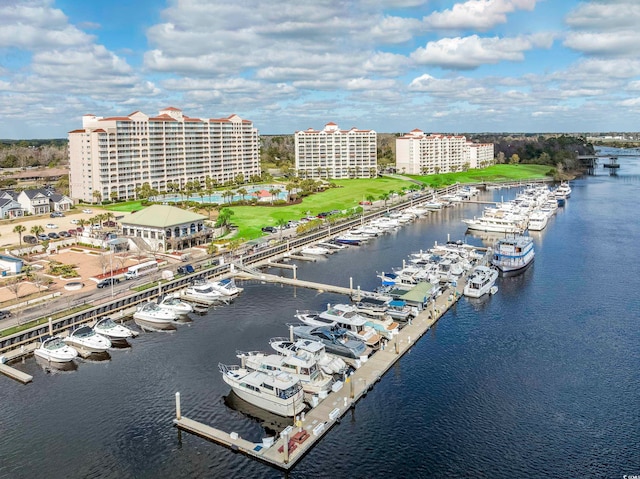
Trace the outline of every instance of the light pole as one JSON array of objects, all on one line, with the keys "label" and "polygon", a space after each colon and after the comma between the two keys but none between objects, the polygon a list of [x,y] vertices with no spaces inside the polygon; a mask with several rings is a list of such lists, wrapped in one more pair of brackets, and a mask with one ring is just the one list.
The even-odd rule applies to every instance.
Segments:
[{"label": "light pole", "polygon": [[111,292],[111,296],[113,299],[114,295],[114,286],[113,267],[113,263],[114,245],[110,245],[110,274]]}]

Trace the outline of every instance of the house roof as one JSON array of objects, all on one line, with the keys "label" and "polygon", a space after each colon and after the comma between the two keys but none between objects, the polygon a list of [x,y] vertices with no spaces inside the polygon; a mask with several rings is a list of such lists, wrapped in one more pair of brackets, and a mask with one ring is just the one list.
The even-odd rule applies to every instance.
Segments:
[{"label": "house roof", "polygon": [[420,282],[409,291],[400,298],[401,300],[418,303],[425,303],[428,299],[434,287],[431,283],[425,282]]},{"label": "house roof", "polygon": [[122,225],[132,225],[162,228],[180,225],[187,223],[195,222],[205,220],[206,216],[181,209],[177,207],[166,205],[153,205],[126,217],[121,220]]}]

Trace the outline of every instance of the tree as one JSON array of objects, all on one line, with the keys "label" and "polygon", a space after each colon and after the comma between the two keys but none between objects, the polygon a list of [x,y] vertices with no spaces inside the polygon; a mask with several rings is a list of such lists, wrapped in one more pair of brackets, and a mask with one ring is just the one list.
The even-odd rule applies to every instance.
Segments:
[{"label": "tree", "polygon": [[276,226],[278,227],[279,231],[279,238],[281,241],[282,237],[282,232],[284,228],[288,223],[288,220],[287,220],[283,218],[278,218],[276,221]]},{"label": "tree", "polygon": [[234,192],[230,190],[225,190],[222,194],[223,198],[229,198],[229,203],[231,203],[234,195]]},{"label": "tree", "polygon": [[514,154],[511,155],[509,162],[511,164],[515,164],[513,165],[519,164],[520,160],[520,159],[519,155],[514,153]]},{"label": "tree", "polygon": [[272,199],[272,205],[276,196],[277,197],[281,192],[281,190],[277,188],[273,188],[269,190],[270,195],[271,193]]},{"label": "tree", "polygon": [[44,228],[40,225],[35,225],[31,227],[30,232],[32,235],[37,237],[38,235],[43,233],[44,232]]},{"label": "tree", "polygon": [[207,245],[207,254],[212,255],[213,255],[217,252],[218,248],[218,247],[213,241]]},{"label": "tree", "polygon": [[244,188],[239,188],[237,191],[237,193],[241,195],[242,199],[243,203],[245,198],[245,197],[248,193],[248,191]]},{"label": "tree", "polygon": [[13,276],[6,282],[6,286],[8,290],[12,292],[16,297],[16,301],[18,301],[19,296],[19,292],[23,285],[24,284],[21,277],[17,276]]},{"label": "tree", "polygon": [[93,198],[95,199],[97,203],[101,203],[102,199],[102,195],[100,191],[95,190],[92,194]]},{"label": "tree", "polygon": [[118,193],[117,191],[113,191],[110,193],[110,197],[111,201],[115,202],[118,201],[119,197]]},{"label": "tree", "polygon": [[380,195],[379,198],[380,199],[384,201],[384,205],[386,208],[387,204],[387,200],[388,201],[390,197],[389,193],[384,193]]},{"label": "tree", "polygon": [[227,227],[230,221],[231,216],[235,215],[234,214],[234,213],[231,209],[227,208],[222,208],[219,212],[219,214],[217,220],[215,224],[216,227]]},{"label": "tree", "polygon": [[26,231],[26,227],[22,225],[18,224],[20,225],[16,225],[13,229],[13,232],[18,234],[19,236],[20,250],[22,247],[22,234]]}]

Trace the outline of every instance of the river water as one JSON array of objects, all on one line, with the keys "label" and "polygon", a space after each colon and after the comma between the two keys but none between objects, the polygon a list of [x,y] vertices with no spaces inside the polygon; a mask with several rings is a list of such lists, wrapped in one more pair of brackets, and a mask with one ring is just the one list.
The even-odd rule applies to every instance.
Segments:
[{"label": "river water", "polygon": [[[640,193],[640,159],[624,157],[617,177],[600,168],[593,176],[572,182],[573,194],[543,232],[534,235],[536,256],[533,266],[519,276],[498,279],[499,294],[476,301],[463,298],[373,388],[286,477],[296,478],[461,477],[620,477],[640,473],[640,312],[638,267],[640,227],[636,203]],[[245,292],[231,305],[217,308],[170,333],[142,333],[128,348],[113,350],[105,361],[79,361],[76,371],[46,371],[32,357],[16,367],[34,376],[34,382],[25,386],[0,376],[0,478],[190,478],[201,477],[270,478],[286,474],[172,427],[176,391],[181,393],[183,415],[258,442],[266,434],[263,423],[225,405],[229,390],[218,371],[217,363],[236,364],[236,350],[268,350],[268,338],[285,335],[296,309],[324,309],[327,303],[345,302],[342,296],[293,287],[244,282]],[[482,245],[482,239],[465,235],[465,225],[459,220],[481,213],[481,204],[443,210],[367,245],[342,251],[318,263],[299,263],[298,278],[348,286],[350,281],[370,291],[380,283],[375,273],[401,265],[407,254],[451,238]],[[482,193],[485,200],[511,199],[516,189]]]}]

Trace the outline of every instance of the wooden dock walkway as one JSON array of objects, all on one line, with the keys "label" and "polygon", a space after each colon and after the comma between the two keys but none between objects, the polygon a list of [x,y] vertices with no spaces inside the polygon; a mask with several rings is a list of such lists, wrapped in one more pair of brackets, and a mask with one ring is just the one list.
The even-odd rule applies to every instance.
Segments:
[{"label": "wooden dock walkway", "polygon": [[[273,445],[251,442],[239,437],[236,433],[228,433],[215,428],[181,416],[179,404],[177,406],[177,416],[173,424],[181,429],[195,434],[283,470],[289,470],[339,421],[341,417],[361,399],[374,385],[439,319],[462,295],[465,281],[458,281],[457,287],[451,287],[425,307],[415,319],[408,324],[390,341],[370,357],[343,383],[341,388],[332,392],[314,408],[300,416],[296,425],[283,431]],[[311,287],[324,286],[324,291],[328,285],[310,283]],[[351,291],[346,288],[339,289]]]},{"label": "wooden dock walkway", "polygon": [[[235,272],[235,276],[241,279],[256,280],[267,282],[278,283],[314,289],[324,292],[330,292],[352,296],[359,293],[363,295],[372,295],[372,292],[365,291],[361,291],[357,288],[347,287],[325,284],[284,277],[265,273],[261,273],[258,275],[250,273],[246,271]],[[270,264],[274,267],[279,267],[279,265]]]},{"label": "wooden dock walkway", "polygon": [[34,377],[30,375],[10,366],[10,365],[5,362],[10,362],[18,359],[32,353],[37,347],[37,343],[33,343],[27,346],[8,352],[2,356],[4,362],[0,361],[0,372],[10,378],[18,381],[24,384],[31,382]]}]

